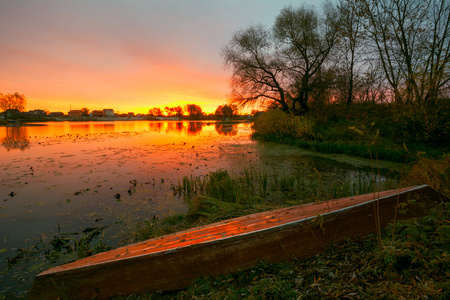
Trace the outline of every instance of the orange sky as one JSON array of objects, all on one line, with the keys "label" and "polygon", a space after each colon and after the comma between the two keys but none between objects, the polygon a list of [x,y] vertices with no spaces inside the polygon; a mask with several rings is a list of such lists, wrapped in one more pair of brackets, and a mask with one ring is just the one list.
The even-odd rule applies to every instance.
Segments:
[{"label": "orange sky", "polygon": [[[84,107],[91,109],[113,108],[117,112],[147,113],[150,107],[178,106],[193,103],[200,105],[205,112],[214,112],[218,105],[227,104],[228,84],[231,73],[224,69],[220,52],[236,31],[258,23],[272,25],[276,16],[281,9],[289,4],[297,5],[303,1],[277,0],[163,0],[75,0],[1,0],[0,8],[0,93],[23,93],[28,99],[27,110],[44,109],[67,112],[70,108],[77,109]],[[303,3],[316,3],[321,1],[304,0]]]}]

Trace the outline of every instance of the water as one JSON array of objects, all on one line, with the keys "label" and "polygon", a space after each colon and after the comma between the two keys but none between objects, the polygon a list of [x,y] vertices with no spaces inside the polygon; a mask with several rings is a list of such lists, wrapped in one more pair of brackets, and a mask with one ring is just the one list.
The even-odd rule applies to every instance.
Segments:
[{"label": "water", "polygon": [[[65,232],[80,233],[87,228],[107,226],[103,241],[110,246],[120,245],[140,220],[187,212],[187,206],[179,196],[174,195],[171,187],[178,184],[183,176],[200,176],[221,168],[236,172],[252,166],[263,170],[278,171],[302,170],[306,176],[317,169],[330,179],[340,179],[357,176],[369,172],[370,161],[353,159],[337,155],[324,156],[282,145],[268,144],[252,140],[250,124],[223,124],[212,122],[164,121],[119,121],[113,122],[52,122],[20,127],[0,127],[0,295],[11,293],[17,295],[24,294],[31,286],[34,276],[49,265],[39,265],[39,259],[27,254],[22,255],[18,263],[13,265],[7,261],[17,256],[20,248],[30,250],[41,241],[48,243],[57,235]],[[394,164],[386,167],[392,169]]]}]

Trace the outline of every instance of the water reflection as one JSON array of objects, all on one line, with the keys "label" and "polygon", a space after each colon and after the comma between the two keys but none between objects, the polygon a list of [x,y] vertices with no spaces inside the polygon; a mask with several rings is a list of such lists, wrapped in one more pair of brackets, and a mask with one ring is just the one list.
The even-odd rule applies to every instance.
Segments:
[{"label": "water reflection", "polygon": [[188,131],[188,135],[194,135],[201,132],[203,124],[202,122],[189,122]]},{"label": "water reflection", "polygon": [[149,129],[150,131],[160,133],[162,130],[163,124],[166,124],[162,122],[150,122],[149,125]]},{"label": "water reflection", "polygon": [[221,135],[229,136],[233,136],[237,135],[238,131],[238,126],[237,124],[231,125],[233,124],[224,124],[216,123],[215,126],[215,131]]},{"label": "water reflection", "polygon": [[7,151],[21,149],[19,150],[25,151],[25,150],[30,148],[30,143],[27,139],[28,135],[26,127],[6,127],[6,132],[5,137],[3,137],[1,144]]},{"label": "water reflection", "polygon": [[167,134],[186,135],[195,135],[201,132],[203,127],[205,124],[202,122],[169,122],[151,122],[148,124],[150,132],[155,132],[159,133],[163,132]]},{"label": "water reflection", "polygon": [[[69,131],[73,134],[78,134],[105,133],[115,133],[116,131],[116,127],[114,122],[104,123],[96,123],[90,122],[88,123],[71,123],[69,126]],[[133,126],[130,130],[134,130]],[[125,128],[121,128],[122,130],[126,130]]]}]

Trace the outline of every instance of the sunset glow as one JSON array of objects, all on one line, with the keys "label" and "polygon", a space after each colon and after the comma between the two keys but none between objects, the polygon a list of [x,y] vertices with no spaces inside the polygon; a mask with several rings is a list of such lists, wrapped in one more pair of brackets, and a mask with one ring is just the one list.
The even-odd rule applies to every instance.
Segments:
[{"label": "sunset glow", "polygon": [[37,1],[29,0],[23,1],[5,0],[0,3],[0,93],[23,93],[28,99],[27,110],[42,109],[67,113],[71,109],[79,109],[86,107],[92,110],[111,108],[120,113],[148,113],[149,108],[184,105],[191,102],[200,105],[205,113],[214,112],[217,106],[227,103],[230,73],[224,69],[220,52],[237,30],[256,23],[271,24],[281,8],[290,4],[297,5],[296,1],[217,1],[201,1],[197,0],[181,1],[57,1],[53,0]]}]

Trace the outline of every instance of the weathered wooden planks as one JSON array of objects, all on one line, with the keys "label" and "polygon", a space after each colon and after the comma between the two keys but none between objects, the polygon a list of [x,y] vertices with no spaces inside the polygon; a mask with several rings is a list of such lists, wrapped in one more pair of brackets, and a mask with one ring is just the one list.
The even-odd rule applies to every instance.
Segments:
[{"label": "weathered wooden planks", "polygon": [[328,245],[339,242],[345,238],[358,238],[376,231],[374,207],[378,207],[380,224],[384,226],[393,220],[398,203],[407,203],[406,214],[397,214],[398,219],[424,215],[429,202],[441,201],[442,196],[427,186],[419,186],[303,205],[265,212],[232,219],[149,240],[113,250],[50,269],[39,274],[36,278],[29,299],[55,299],[59,296],[58,291],[63,289],[69,298],[80,299],[88,299],[94,297],[101,299],[121,294],[141,293],[153,290],[175,290],[185,287],[198,277],[222,274],[253,266],[259,261],[276,262],[296,258],[310,257],[320,252]]}]

